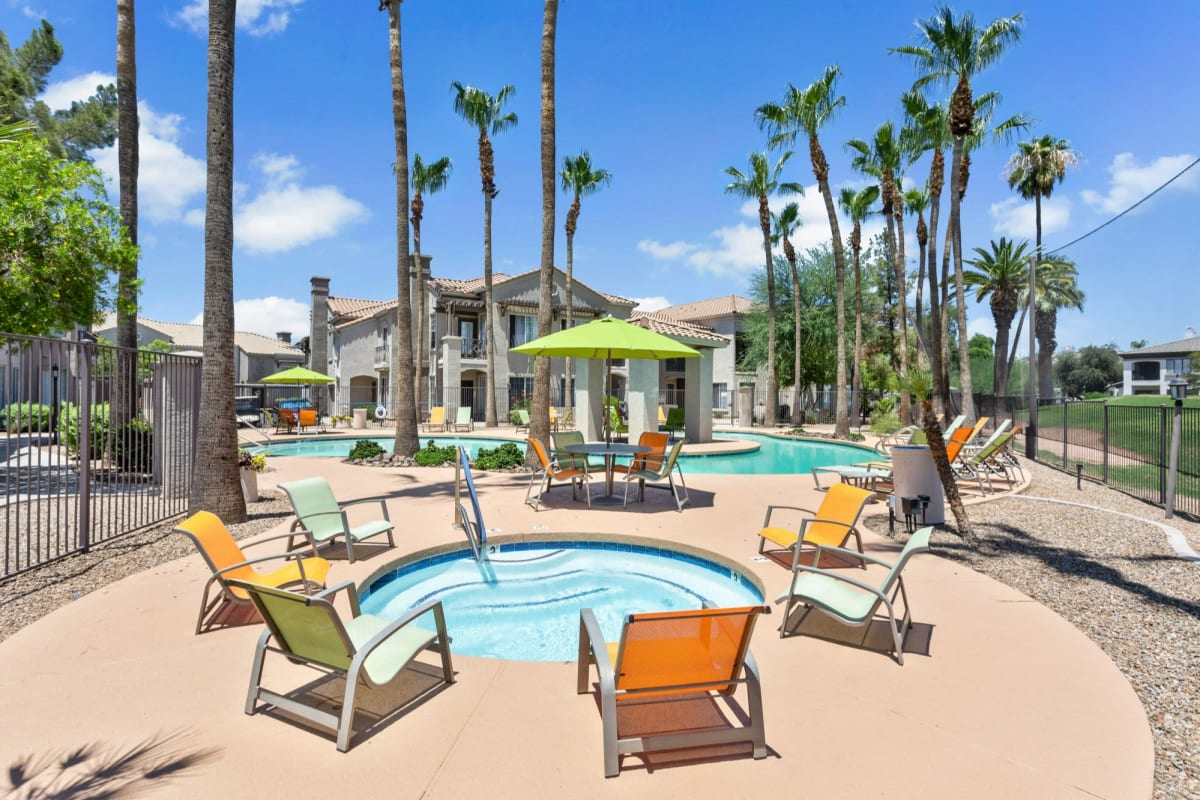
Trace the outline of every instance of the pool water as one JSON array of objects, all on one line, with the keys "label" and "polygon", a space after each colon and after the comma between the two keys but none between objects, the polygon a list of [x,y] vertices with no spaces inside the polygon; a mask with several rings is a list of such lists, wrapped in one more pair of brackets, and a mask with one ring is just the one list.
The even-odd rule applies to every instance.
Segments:
[{"label": "pool water", "polygon": [[[743,440],[758,443],[759,449],[753,452],[722,455],[681,455],[680,462],[685,474],[801,474],[809,472],[813,466],[849,465],[869,460],[875,455],[872,450],[848,444],[783,438],[751,433],[714,431],[714,439]],[[271,444],[265,451],[273,455],[331,457],[346,458],[358,438],[313,438]],[[437,436],[420,438],[422,448],[431,440],[442,446],[464,446],[473,461],[481,448],[493,449],[509,439]],[[366,437],[390,451],[394,437]],[[261,453],[264,449],[247,448]],[[524,447],[524,442],[517,442],[519,447]]]},{"label": "pool water", "polygon": [[715,562],[669,550],[638,545],[578,541],[574,542],[528,542],[503,545],[489,560],[478,564],[466,550],[411,564],[373,581],[361,597],[362,612],[393,619],[430,600],[442,600],[453,652],[488,658],[534,661],[574,661],[577,655],[580,608],[592,607],[607,640],[618,640],[625,616],[631,613],[700,608],[706,600],[714,606],[760,605],[764,599],[747,576]]}]

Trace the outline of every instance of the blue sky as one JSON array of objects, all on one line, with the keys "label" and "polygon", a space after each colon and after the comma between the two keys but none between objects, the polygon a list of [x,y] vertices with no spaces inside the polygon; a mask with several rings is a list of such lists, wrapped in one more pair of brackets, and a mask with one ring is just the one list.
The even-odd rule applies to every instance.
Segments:
[{"label": "blue sky", "polygon": [[[644,309],[746,291],[750,276],[762,267],[761,240],[753,207],[724,193],[726,166],[745,167],[748,153],[766,144],[752,117],[758,104],[781,98],[787,82],[807,86],[829,63],[841,66],[846,107],[821,135],[835,186],[864,184],[850,169],[844,141],[869,137],[884,119],[902,120],[897,97],[912,85],[914,67],[886,49],[915,42],[914,20],[934,13],[932,2],[834,3],[609,0],[561,4],[557,53],[557,158],[588,148],[595,164],[613,172],[612,186],[585,200],[574,247],[576,276],[598,289],[642,300]],[[240,0],[235,79],[235,293],[239,330],[307,332],[308,277],[330,275],[333,295],[384,299],[395,294],[395,198],[386,16],[370,1]],[[988,2],[954,6],[984,21],[1021,12],[1026,19],[1022,39],[974,83],[977,92],[999,90],[1003,117],[1020,112],[1038,121],[1031,133],[1067,138],[1084,159],[1043,207],[1046,247],[1066,244],[1127,207],[1200,156],[1199,4],[1181,1],[1127,5],[1064,1],[1027,6]],[[494,205],[494,269],[514,275],[540,264],[539,60],[541,3],[409,0],[402,7],[410,153],[453,159],[454,172],[447,190],[427,198],[422,244],[438,276],[464,278],[482,274],[482,208],[475,133],[452,112],[452,80],[491,90],[513,83],[519,125],[494,139],[499,196]],[[203,0],[137,0],[138,89],[142,112],[140,198],[144,317],[189,322],[202,311],[206,35]],[[1198,166],[1142,207],[1063,254],[1076,260],[1087,300],[1084,313],[1060,313],[1059,345],[1173,341],[1200,324],[1200,285],[1193,265],[1200,243],[1195,213],[1200,181]],[[115,73],[115,5],[108,1],[0,0],[0,27],[16,47],[43,16],[53,23],[66,52],[45,95],[52,106],[66,105]],[[1033,239],[1032,208],[1007,188],[1002,171],[1016,145],[995,144],[976,152],[962,214],[967,250],[1003,236]],[[805,149],[790,160],[786,178],[805,184],[799,245],[828,240],[828,229]],[[571,198],[558,194],[555,261],[565,267],[563,221]],[[992,332],[990,310],[970,302],[971,331]],[[115,175],[115,152],[99,152],[96,163]],[[909,169],[909,182],[924,182],[927,159]]]}]

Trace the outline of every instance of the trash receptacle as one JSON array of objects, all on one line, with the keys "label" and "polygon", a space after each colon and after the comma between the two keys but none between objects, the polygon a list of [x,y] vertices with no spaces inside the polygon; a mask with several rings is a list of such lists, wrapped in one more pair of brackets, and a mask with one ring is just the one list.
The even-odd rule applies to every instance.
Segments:
[{"label": "trash receptacle", "polygon": [[367,409],[363,408],[355,408],[352,413],[352,429],[363,429],[366,427],[367,413]]},{"label": "trash receptacle", "polygon": [[891,449],[893,469],[894,494],[898,503],[905,498],[930,498],[924,505],[923,523],[928,524],[943,524],[945,520],[945,510],[944,491],[929,447],[920,445],[898,445]]}]

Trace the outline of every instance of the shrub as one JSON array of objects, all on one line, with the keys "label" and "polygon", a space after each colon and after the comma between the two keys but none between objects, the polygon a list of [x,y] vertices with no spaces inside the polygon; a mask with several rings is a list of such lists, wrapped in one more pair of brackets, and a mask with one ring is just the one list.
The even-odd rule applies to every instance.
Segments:
[{"label": "shrub", "polygon": [[[92,406],[89,422],[89,450],[93,458],[107,451],[114,464],[123,470],[148,472],[153,462],[153,426],[143,418],[135,418],[123,429],[110,429],[110,407],[107,402]],[[81,448],[81,423],[79,407],[70,402],[62,404],[59,423],[60,435],[70,451],[78,453]]]},{"label": "shrub", "polygon": [[124,431],[117,429],[111,429],[109,444],[112,459],[123,471],[150,472],[153,461],[153,426],[142,418],[135,418],[129,422]]},{"label": "shrub", "polygon": [[418,450],[413,456],[414,461],[421,466],[437,466],[454,461],[457,456],[457,449],[453,446],[440,447],[431,439],[425,447]]},{"label": "shrub", "polygon": [[384,448],[375,441],[364,439],[356,442],[349,455],[349,459],[353,460],[368,459],[376,456],[381,455],[385,452]]},{"label": "shrub", "polygon": [[39,431],[48,431],[50,427],[51,409],[49,405],[28,403],[14,403],[0,409],[0,427],[5,429],[12,433]]},{"label": "shrub", "polygon": [[245,450],[239,450],[239,467],[243,469],[251,469],[257,472],[262,473],[267,471],[267,457],[265,453],[252,454]]},{"label": "shrub", "polygon": [[872,419],[870,427],[872,434],[879,436],[883,436],[894,432],[902,427],[900,420],[897,414],[889,409],[888,411],[879,413]]},{"label": "shrub", "polygon": [[517,444],[512,442],[506,442],[493,449],[480,448],[473,467],[480,470],[497,470],[510,468],[523,465],[525,461],[525,454]]}]

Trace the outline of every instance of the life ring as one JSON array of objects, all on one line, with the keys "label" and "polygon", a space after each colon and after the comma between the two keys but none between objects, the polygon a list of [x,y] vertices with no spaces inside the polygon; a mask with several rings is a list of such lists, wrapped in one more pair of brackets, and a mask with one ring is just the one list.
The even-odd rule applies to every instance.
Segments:
[{"label": "life ring", "polygon": [[386,408],[381,404],[376,406],[375,411],[375,417],[378,421],[386,418]]}]

